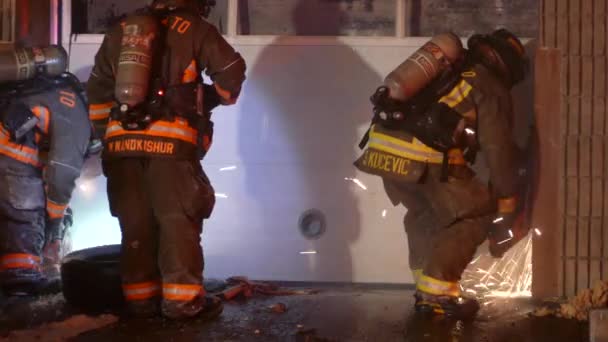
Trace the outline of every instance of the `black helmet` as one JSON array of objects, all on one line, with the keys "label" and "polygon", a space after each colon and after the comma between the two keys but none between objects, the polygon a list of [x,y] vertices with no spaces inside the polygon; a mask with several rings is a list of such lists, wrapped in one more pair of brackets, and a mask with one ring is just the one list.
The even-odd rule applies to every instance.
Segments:
[{"label": "black helmet", "polygon": [[528,72],[529,66],[529,61],[524,47],[520,40],[513,34],[505,29],[499,29],[488,35],[484,35],[476,34],[469,38],[467,45],[473,56],[474,60],[482,63],[496,73],[508,86],[513,86],[524,80]]},{"label": "black helmet", "polygon": [[216,0],[153,0],[151,6],[154,10],[169,10],[169,11],[182,8],[189,9],[194,11],[206,19],[208,17],[211,11],[216,4]]}]

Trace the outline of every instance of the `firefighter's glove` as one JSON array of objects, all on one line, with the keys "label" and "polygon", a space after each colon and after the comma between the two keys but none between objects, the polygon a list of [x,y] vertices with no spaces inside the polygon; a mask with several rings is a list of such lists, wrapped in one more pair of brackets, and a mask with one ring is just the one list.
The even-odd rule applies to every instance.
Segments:
[{"label": "firefighter's glove", "polygon": [[88,158],[99,155],[102,152],[103,148],[103,144],[101,140],[102,139],[98,139],[94,138],[95,139],[91,139],[87,147],[87,150],[85,154],[85,158]]},{"label": "firefighter's glove", "polygon": [[517,242],[523,237],[523,211],[517,208],[514,197],[509,199],[499,200],[499,208],[498,213],[494,218],[488,233],[489,247],[490,254],[496,258],[500,258]]},{"label": "firefighter's glove", "polygon": [[204,84],[203,87],[204,98],[203,105],[203,109],[204,113],[209,113],[218,106],[222,103],[221,97],[217,91],[216,87],[208,84]]}]

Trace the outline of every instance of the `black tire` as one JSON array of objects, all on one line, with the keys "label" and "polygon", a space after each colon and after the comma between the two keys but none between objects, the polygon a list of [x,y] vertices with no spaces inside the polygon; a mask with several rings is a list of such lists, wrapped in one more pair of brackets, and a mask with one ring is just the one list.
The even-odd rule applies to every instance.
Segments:
[{"label": "black tire", "polygon": [[63,294],[68,304],[79,309],[89,311],[101,311],[118,309],[124,306],[124,299],[121,288],[120,265],[120,245],[109,245],[81,250],[69,254],[62,260],[61,271]]}]

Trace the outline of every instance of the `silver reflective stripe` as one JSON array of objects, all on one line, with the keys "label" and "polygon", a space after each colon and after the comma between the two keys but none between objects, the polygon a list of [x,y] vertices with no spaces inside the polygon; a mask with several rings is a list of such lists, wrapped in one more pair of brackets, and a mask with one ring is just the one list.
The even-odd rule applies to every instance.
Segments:
[{"label": "silver reflective stripe", "polygon": [[11,265],[17,264],[26,265],[37,266],[39,265],[39,261],[36,257],[32,256],[22,255],[15,255],[13,256],[9,255],[0,259],[0,268],[7,268]]},{"label": "silver reflective stripe", "polygon": [[128,296],[138,295],[147,294],[154,294],[159,292],[160,290],[160,286],[158,285],[154,285],[149,287],[141,288],[127,289],[123,289],[124,294]]},{"label": "silver reflective stripe", "polygon": [[40,164],[40,161],[37,154],[33,154],[14,148],[10,146],[4,145],[0,142],[0,153],[7,155],[10,157],[15,158],[15,156],[24,158],[18,160],[37,166]]},{"label": "silver reflective stripe", "polygon": [[135,289],[124,290],[125,295],[130,295],[147,294],[156,293],[160,288],[159,286],[154,286],[154,287]]},{"label": "silver reflective stripe", "polygon": [[50,118],[49,117],[49,112],[46,108],[42,107],[36,107],[39,108],[39,114],[38,116],[39,120],[37,125],[40,130],[46,134],[48,134],[48,126]]},{"label": "silver reflective stripe", "polygon": [[175,295],[182,295],[193,296],[193,297],[199,294],[200,293],[200,289],[183,289],[172,287],[166,287],[162,290],[164,294]]},{"label": "silver reflective stripe", "polygon": [[171,127],[157,126],[154,125],[149,128],[149,131],[155,131],[163,133],[171,133],[189,138],[190,139],[196,139],[196,135],[195,133],[189,132],[186,130],[175,127]]},{"label": "silver reflective stripe", "polygon": [[453,283],[436,280],[422,274],[419,277],[417,283],[417,289],[430,294],[438,295],[459,296],[461,292],[457,283]]},{"label": "silver reflective stripe", "polygon": [[99,109],[89,110],[89,113],[92,115],[103,114],[110,113],[111,112],[111,108],[101,108]]}]

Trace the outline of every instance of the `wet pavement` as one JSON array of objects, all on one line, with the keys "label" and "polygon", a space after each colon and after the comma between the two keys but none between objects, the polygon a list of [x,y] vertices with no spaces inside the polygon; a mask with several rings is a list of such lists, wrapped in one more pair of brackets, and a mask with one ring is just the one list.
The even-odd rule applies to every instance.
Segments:
[{"label": "wet pavement", "polygon": [[[532,318],[527,315],[534,307],[525,299],[500,299],[484,305],[476,320],[469,323],[444,320],[432,320],[413,314],[413,291],[402,289],[374,289],[359,287],[327,286],[315,288],[320,292],[310,295],[274,297],[258,295],[247,300],[241,299],[226,303],[223,315],[218,320],[210,322],[193,321],[183,322],[173,322],[161,319],[139,320],[120,320],[103,328],[86,332],[68,340],[73,341],[408,341],[493,342],[522,341],[526,342],[561,341],[588,341],[587,324],[552,318]],[[56,295],[33,302],[3,300],[0,313],[0,335],[11,341],[19,341],[9,331],[17,329],[33,329],[44,322],[65,320],[78,313],[67,307],[61,296]],[[287,310],[281,313],[276,304],[284,304]]]}]

